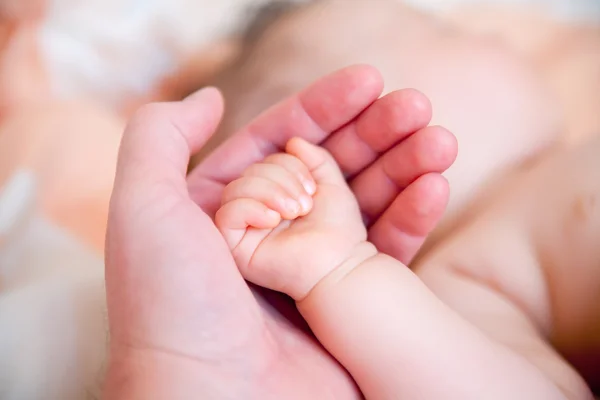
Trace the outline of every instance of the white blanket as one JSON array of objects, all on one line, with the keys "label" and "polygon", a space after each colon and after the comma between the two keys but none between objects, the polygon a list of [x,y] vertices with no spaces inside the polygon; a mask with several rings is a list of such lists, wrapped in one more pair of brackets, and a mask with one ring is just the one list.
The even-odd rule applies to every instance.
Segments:
[{"label": "white blanket", "polygon": [[[50,0],[52,5],[48,16],[44,24],[41,38],[42,46],[53,80],[56,91],[64,96],[91,97],[117,107],[127,96],[143,94],[160,78],[172,70],[181,56],[195,49],[199,49],[235,29],[248,15],[248,7],[259,5],[269,0]],[[561,18],[570,19],[600,19],[600,0],[404,0],[415,6],[429,10],[442,11],[459,5],[493,3],[504,5],[518,4],[537,7]],[[349,6],[357,0],[346,0]],[[288,0],[297,2],[311,0]]]}]

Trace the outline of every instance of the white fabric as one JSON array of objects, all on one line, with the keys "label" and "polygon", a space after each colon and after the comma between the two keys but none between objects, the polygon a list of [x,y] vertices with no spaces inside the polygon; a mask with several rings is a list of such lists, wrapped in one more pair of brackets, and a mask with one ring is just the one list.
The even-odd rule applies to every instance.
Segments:
[{"label": "white fabric", "polygon": [[82,400],[98,394],[105,355],[106,332],[103,260],[65,232],[40,217],[35,208],[35,178],[26,171],[20,171],[0,189],[0,218],[4,221],[0,235],[0,328],[0,398],[4,400],[37,400],[41,399]]},{"label": "white fabric", "polygon": [[42,27],[41,45],[57,94],[68,97],[91,97],[117,106],[124,97],[141,94],[148,90],[154,82],[173,68],[179,57],[193,49],[199,49],[233,29],[249,5],[260,4],[263,0],[57,0],[52,0],[49,14]]},{"label": "white fabric", "polygon": [[[92,97],[110,105],[119,106],[124,98],[144,93],[161,77],[173,69],[179,56],[193,50],[199,49],[235,28],[247,15],[248,7],[259,5],[269,0],[48,0],[52,3],[42,31],[41,43],[57,93],[69,97]],[[542,8],[556,16],[568,19],[600,19],[600,0],[404,0],[417,7],[432,10],[446,10],[459,5],[493,3],[505,5],[520,4]],[[346,0],[349,6],[356,0]],[[290,0],[295,2],[308,0]]]},{"label": "white fabric", "polygon": [[538,9],[557,19],[567,21],[600,21],[600,0],[401,0],[418,8],[436,11],[446,11],[458,6],[493,4],[503,6],[522,6],[530,8]]}]

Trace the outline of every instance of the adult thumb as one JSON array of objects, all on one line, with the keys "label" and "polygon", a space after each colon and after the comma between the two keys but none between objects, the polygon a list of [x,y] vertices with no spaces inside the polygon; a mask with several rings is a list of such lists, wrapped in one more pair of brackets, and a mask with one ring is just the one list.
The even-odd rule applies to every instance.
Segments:
[{"label": "adult thumb", "polygon": [[[219,274],[238,274],[226,245],[211,221],[189,197],[186,180],[187,165],[191,154],[201,146],[215,130],[222,112],[222,103],[219,92],[214,89],[205,89],[183,102],[151,104],[143,107],[134,117],[123,134],[113,192],[110,206],[106,244],[106,273],[107,295],[112,338],[130,336],[131,331],[143,326],[158,327],[175,318],[179,321],[190,320],[199,307],[190,297],[213,283],[215,274],[212,267],[219,266]],[[186,298],[184,306],[176,295]],[[157,328],[151,332],[166,332]],[[229,268],[223,267],[227,262],[231,264]],[[178,339],[182,344],[187,341]]]},{"label": "adult thumb", "polygon": [[190,156],[199,150],[215,131],[223,113],[223,102],[219,91],[214,88],[205,88],[181,102],[148,104],[137,111],[125,130],[120,147],[113,197],[118,196],[122,190],[134,192],[130,188],[136,188],[135,192],[143,196],[147,195],[147,191],[154,191],[156,186],[168,182],[169,186],[180,195],[187,192],[186,173]]}]

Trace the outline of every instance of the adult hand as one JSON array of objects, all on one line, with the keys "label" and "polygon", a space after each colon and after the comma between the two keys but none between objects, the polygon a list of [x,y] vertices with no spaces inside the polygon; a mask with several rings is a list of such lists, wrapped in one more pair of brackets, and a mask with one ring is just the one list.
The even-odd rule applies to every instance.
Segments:
[{"label": "adult hand", "polygon": [[214,215],[220,204],[220,194],[225,185],[238,177],[247,166],[283,149],[289,139],[297,135],[322,145],[330,151],[348,178],[369,227],[369,239],[381,249],[408,265],[444,212],[450,188],[441,173],[450,167],[457,155],[457,144],[454,135],[439,126],[427,127],[431,119],[431,105],[424,95],[412,89],[396,91],[378,99],[383,89],[382,78],[374,68],[366,66],[354,66],[339,71],[317,82],[299,94],[272,107],[218,148],[191,172],[188,180],[191,197],[210,215]]},{"label": "adult hand", "polygon": [[451,165],[457,152],[453,136],[441,128],[426,128],[431,112],[429,103],[420,93],[410,90],[392,93],[376,101],[383,87],[379,73],[368,66],[354,66],[328,76],[296,96],[272,108],[210,155],[186,180],[185,173],[189,158],[214,132],[222,111],[222,100],[215,89],[205,89],[182,102],[148,105],[137,113],[124,134],[109,219],[106,261],[107,296],[111,339],[105,394],[109,399],[164,398],[357,398],[361,397],[345,371],[308,335],[302,324],[281,314],[294,309],[281,307],[281,298],[267,292],[253,293],[239,273],[227,247],[211,218],[219,204],[222,188],[250,164],[279,149],[293,135],[326,145],[349,177],[370,228],[371,241],[407,263],[439,219],[447,201],[448,185],[439,173]]}]

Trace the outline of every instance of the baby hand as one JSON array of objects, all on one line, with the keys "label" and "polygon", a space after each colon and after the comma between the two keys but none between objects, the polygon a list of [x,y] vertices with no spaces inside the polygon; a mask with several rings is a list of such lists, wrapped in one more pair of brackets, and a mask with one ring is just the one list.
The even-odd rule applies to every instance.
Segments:
[{"label": "baby hand", "polygon": [[269,156],[263,162],[252,165],[239,178],[228,185],[223,194],[222,205],[215,217],[215,222],[228,244],[240,270],[245,279],[260,286],[285,293],[297,300],[302,300],[313,287],[350,256],[355,247],[366,240],[367,235],[357,202],[334,159],[326,150],[295,137],[287,143],[286,152]]}]

